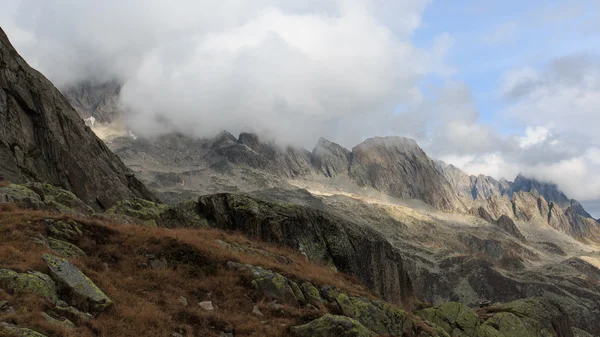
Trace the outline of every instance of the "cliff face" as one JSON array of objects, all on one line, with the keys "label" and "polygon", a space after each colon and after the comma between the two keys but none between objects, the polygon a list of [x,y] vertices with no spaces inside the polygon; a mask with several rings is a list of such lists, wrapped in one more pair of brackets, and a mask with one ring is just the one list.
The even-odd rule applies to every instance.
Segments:
[{"label": "cliff face", "polygon": [[123,107],[119,104],[119,96],[122,85],[115,81],[111,81],[100,83],[89,81],[85,81],[71,86],[62,90],[63,94],[76,111],[84,118],[94,117],[95,120],[102,123],[110,123],[124,115]]},{"label": "cliff face", "polygon": [[412,198],[422,200],[441,210],[448,211],[465,211],[463,203],[459,200],[451,186],[435,164],[417,144],[414,140],[398,137],[378,137],[369,139],[353,148],[352,153],[352,160],[350,168],[350,177],[360,186],[370,186],[378,190],[400,198]]},{"label": "cliff face", "polygon": [[199,197],[199,213],[216,227],[222,229],[239,231],[251,237],[270,242],[274,242],[296,249],[304,254],[312,261],[328,264],[345,273],[355,276],[371,289],[388,301],[402,305],[406,308],[412,307],[413,297],[413,288],[409,277],[404,267],[401,254],[384,237],[373,230],[341,219],[328,213],[310,208],[288,204],[269,203],[249,196],[230,194],[220,194]]},{"label": "cliff face", "polygon": [[84,123],[76,112],[53,84],[41,74],[29,66],[14,49],[5,33],[0,28],[0,175],[14,182],[39,181],[47,182],[71,191],[86,203],[97,209],[104,209],[123,199],[135,197],[153,199],[152,195],[130,172],[125,166]]}]

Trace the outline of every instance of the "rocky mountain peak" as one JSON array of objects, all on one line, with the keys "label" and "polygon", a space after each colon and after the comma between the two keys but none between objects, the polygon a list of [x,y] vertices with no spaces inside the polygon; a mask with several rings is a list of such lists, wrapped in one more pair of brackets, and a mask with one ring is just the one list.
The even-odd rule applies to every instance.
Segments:
[{"label": "rocky mountain peak", "polygon": [[399,198],[412,198],[422,200],[439,209],[447,211],[465,211],[464,204],[459,200],[450,184],[434,163],[417,144],[414,140],[401,137],[377,137],[368,139],[353,148],[350,176],[360,186],[369,186]]},{"label": "rocky mountain peak", "polygon": [[86,203],[98,209],[108,208],[120,200],[134,197],[154,199],[153,195],[133,175],[125,166],[85,124],[78,114],[54,85],[41,74],[29,66],[13,47],[5,33],[0,28],[0,175],[14,182],[40,181],[47,182],[71,191]]},{"label": "rocky mountain peak", "polygon": [[122,86],[121,82],[114,80],[102,81],[88,80],[70,85],[62,90],[63,94],[76,111],[84,118],[93,117],[95,121],[103,123],[110,123],[120,118],[125,114],[123,106],[119,102],[119,96]]},{"label": "rocky mountain peak", "polygon": [[349,150],[333,142],[327,140],[321,136],[311,154],[311,162],[314,168],[327,177],[332,178],[340,174],[347,175],[352,154]]},{"label": "rocky mountain peak", "polygon": [[415,140],[408,138],[396,136],[387,136],[385,137],[377,137],[369,138],[364,141],[358,145],[353,149],[354,153],[356,148],[356,150],[363,150],[371,148],[388,149],[397,150],[401,152],[420,152],[424,153]]}]

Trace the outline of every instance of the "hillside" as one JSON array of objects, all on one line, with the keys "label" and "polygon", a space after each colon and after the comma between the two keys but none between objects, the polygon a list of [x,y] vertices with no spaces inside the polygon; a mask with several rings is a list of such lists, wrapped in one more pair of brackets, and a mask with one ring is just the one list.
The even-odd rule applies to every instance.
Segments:
[{"label": "hillside", "polygon": [[[200,217],[184,205],[172,208],[147,204],[145,211],[137,206],[139,220],[118,214],[128,210],[122,205],[104,214],[76,215],[40,210],[19,209],[15,204],[2,204],[0,209],[3,243],[0,248],[0,319],[4,334],[11,336],[232,336],[432,336],[530,336],[591,336],[572,326],[571,318],[551,301],[543,298],[533,298],[506,303],[497,303],[475,310],[458,303],[446,303],[433,307],[418,301],[412,312],[377,299],[377,292],[371,292],[358,281],[326,265],[309,262],[318,250],[302,255],[274,242],[286,239],[267,233],[254,233],[269,238],[270,244],[254,240],[231,230],[209,229],[214,225],[223,229],[225,219],[210,221],[210,213],[202,210],[207,200],[197,203]],[[164,207],[152,224],[148,223],[148,210]],[[342,267],[334,249],[332,264]],[[251,222],[243,222],[246,231],[253,232]],[[3,191],[20,190],[14,185],[7,185]],[[332,253],[333,246],[324,250]],[[39,204],[41,208],[54,206]]]}]

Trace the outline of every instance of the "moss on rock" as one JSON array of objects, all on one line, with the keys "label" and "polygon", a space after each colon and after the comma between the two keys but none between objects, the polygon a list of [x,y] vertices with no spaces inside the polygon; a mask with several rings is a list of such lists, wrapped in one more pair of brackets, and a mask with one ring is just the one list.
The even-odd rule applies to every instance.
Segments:
[{"label": "moss on rock", "polygon": [[163,212],[169,209],[169,207],[165,205],[142,199],[136,198],[121,201],[104,213],[109,214],[123,215],[140,220],[146,225],[153,227],[157,227],[157,221]]},{"label": "moss on rock", "polygon": [[50,237],[48,239],[48,243],[51,249],[52,249],[60,255],[67,257],[72,257],[85,256],[86,254],[80,248],[75,245],[68,242]]},{"label": "moss on rock", "polygon": [[290,330],[291,335],[295,337],[366,337],[375,336],[376,333],[368,329],[359,322],[349,317],[332,315],[328,314],[307,324],[293,327]]},{"label": "moss on rock", "polygon": [[1,288],[13,293],[33,293],[48,299],[53,303],[57,303],[58,297],[57,287],[55,283],[48,275],[37,272],[20,273],[7,269],[0,269],[0,288]]},{"label": "moss on rock", "polygon": [[48,254],[44,254],[43,259],[50,270],[50,275],[66,293],[68,293],[71,304],[83,310],[87,311],[100,312],[105,310],[112,305],[112,301],[90,279],[71,263],[65,259]]},{"label": "moss on rock", "polygon": [[6,323],[0,323],[0,332],[2,336],[27,337],[46,337],[46,336],[38,332],[31,329],[18,327],[14,325]]}]

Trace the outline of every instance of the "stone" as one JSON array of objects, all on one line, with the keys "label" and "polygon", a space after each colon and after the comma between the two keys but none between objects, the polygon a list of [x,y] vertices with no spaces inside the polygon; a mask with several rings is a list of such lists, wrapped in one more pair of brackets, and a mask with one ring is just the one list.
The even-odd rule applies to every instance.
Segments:
[{"label": "stone", "polygon": [[53,303],[57,303],[58,299],[58,289],[56,284],[48,275],[38,272],[18,273],[8,269],[0,269],[0,288],[1,288],[13,293],[33,293],[48,299]]},{"label": "stone", "polygon": [[47,240],[50,248],[60,255],[66,257],[75,257],[86,256],[85,252],[75,245],[71,243],[50,237]]},{"label": "stone", "polygon": [[307,302],[312,305],[316,307],[320,307],[323,303],[323,299],[322,299],[318,289],[312,284],[309,282],[302,282],[301,284],[301,288]]},{"label": "stone", "polygon": [[180,296],[178,299],[178,301],[182,306],[187,307],[188,305],[188,301],[184,296]]},{"label": "stone", "polygon": [[3,336],[6,332],[8,336],[21,337],[48,337],[36,331],[31,329],[18,327],[14,325],[2,322],[0,322],[0,332]]},{"label": "stone", "polygon": [[46,226],[48,233],[53,237],[62,239],[67,240],[73,240],[83,236],[82,226],[78,223],[73,220],[66,220],[64,221],[60,220],[48,219],[42,220]]},{"label": "stone", "polygon": [[255,305],[253,308],[252,313],[255,315],[260,316],[264,316],[264,315],[258,307],[258,306]]},{"label": "stone", "polygon": [[42,315],[48,323],[59,326],[59,327],[67,329],[72,329],[77,328],[75,324],[69,320],[63,317],[62,319],[57,319],[51,316],[44,312],[43,311]]},{"label": "stone", "polygon": [[85,311],[102,312],[112,305],[111,299],[100,289],[84,274],[75,266],[65,259],[48,254],[44,254],[42,258],[50,270],[50,274],[53,280],[68,294],[71,304]]},{"label": "stone", "polygon": [[357,321],[349,317],[332,315],[329,314],[304,325],[291,327],[290,334],[294,337],[368,337],[375,336],[376,333],[368,329]]},{"label": "stone", "polygon": [[214,310],[214,308],[212,304],[212,301],[205,301],[198,303],[198,305],[205,310],[210,311]]}]

